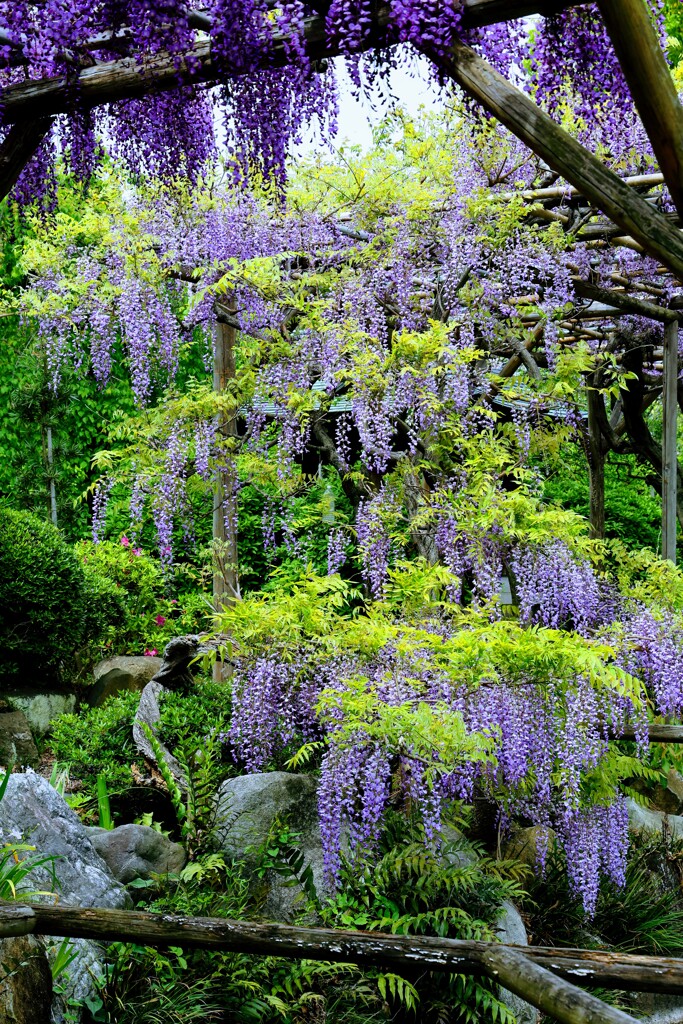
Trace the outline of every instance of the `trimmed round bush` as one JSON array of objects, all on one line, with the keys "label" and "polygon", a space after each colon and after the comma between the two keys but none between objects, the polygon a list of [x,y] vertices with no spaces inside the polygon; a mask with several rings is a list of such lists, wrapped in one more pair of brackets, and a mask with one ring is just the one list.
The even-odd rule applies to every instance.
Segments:
[{"label": "trimmed round bush", "polygon": [[116,585],[84,567],[56,527],[31,513],[0,507],[0,675],[24,673],[31,679],[71,675],[74,669],[73,662],[76,653],[100,637],[107,626],[121,620],[124,615],[123,594]]}]

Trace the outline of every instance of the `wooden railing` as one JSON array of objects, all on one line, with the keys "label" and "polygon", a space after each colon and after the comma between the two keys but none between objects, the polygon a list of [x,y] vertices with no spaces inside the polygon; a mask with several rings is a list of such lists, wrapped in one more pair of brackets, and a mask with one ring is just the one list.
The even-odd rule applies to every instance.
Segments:
[{"label": "wooden railing", "polygon": [[496,943],[302,927],[279,924],[243,922],[219,918],[201,918],[133,911],[3,902],[0,906],[0,938],[34,934],[108,941],[128,941],[162,947],[173,945],[297,959],[349,963],[399,972],[407,968],[470,975],[485,975],[563,1024],[633,1024],[634,1018],[584,991],[580,986],[683,995],[683,960],[591,950],[513,946]]}]

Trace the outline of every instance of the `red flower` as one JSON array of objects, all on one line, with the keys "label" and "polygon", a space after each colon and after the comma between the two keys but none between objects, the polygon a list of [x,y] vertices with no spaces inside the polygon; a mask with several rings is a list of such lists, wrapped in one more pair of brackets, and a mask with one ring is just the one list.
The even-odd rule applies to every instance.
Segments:
[{"label": "red flower", "polygon": [[153,648],[151,649],[145,649],[144,654],[145,656],[149,656],[154,657],[158,656],[158,652],[157,649]]},{"label": "red flower", "polygon": [[163,615],[159,614],[155,617],[155,621],[158,626],[162,626],[166,621],[166,619]]},{"label": "red flower", "polygon": [[120,542],[122,546],[126,548],[130,547],[130,541],[127,537],[126,535],[123,535]]}]

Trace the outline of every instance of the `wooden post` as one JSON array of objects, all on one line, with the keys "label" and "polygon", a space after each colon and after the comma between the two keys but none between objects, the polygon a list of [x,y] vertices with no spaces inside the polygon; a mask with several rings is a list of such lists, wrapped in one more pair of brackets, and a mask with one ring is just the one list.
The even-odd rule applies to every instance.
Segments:
[{"label": "wooden post", "polygon": [[590,494],[590,522],[591,536],[595,539],[604,539],[605,535],[605,447],[595,407],[596,403],[604,401],[601,393],[590,389],[588,395],[589,476]]},{"label": "wooden post", "polygon": [[679,330],[677,320],[665,325],[664,342],[663,396],[662,489],[662,557],[676,563],[677,503],[677,423],[678,403],[677,399],[678,379],[678,342]]},{"label": "wooden post", "polygon": [[628,85],[679,215],[683,216],[683,112],[672,77],[644,0],[596,0],[613,43]]},{"label": "wooden post", "polygon": [[[213,594],[215,611],[219,611],[225,604],[239,598],[236,493],[234,471],[223,469],[216,472],[214,491],[213,524],[214,557],[217,561],[213,579]],[[217,317],[214,327],[214,368],[213,379],[215,391],[220,394],[224,393],[229,381],[235,378],[235,356],[236,330],[234,326]],[[217,433],[224,438],[234,436],[236,431],[235,415],[220,416],[217,423]]]}]

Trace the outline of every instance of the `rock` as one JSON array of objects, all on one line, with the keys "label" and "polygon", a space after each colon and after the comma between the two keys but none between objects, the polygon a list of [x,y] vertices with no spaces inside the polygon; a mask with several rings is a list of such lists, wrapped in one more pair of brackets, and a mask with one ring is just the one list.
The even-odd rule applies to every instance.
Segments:
[{"label": "rock", "polygon": [[145,825],[126,824],[109,831],[98,827],[88,829],[89,835],[95,849],[106,863],[113,876],[125,885],[135,879],[149,879],[153,874],[157,875],[180,872],[186,863],[186,855],[182,845],[173,842],[165,835]]},{"label": "rock", "polygon": [[0,940],[0,1021],[4,1024],[51,1024],[51,1013],[53,993],[52,975],[43,942],[31,934],[19,937]]},{"label": "rock", "polygon": [[150,656],[118,656],[99,662],[94,669],[95,684],[88,693],[88,703],[92,706],[99,706],[110,697],[122,692],[141,692],[152,678],[162,668],[163,659]]},{"label": "rock", "polygon": [[[220,787],[217,798],[217,837],[222,849],[235,859],[248,860],[253,856],[251,850],[263,844],[277,819],[289,822],[298,834],[296,845],[304,854],[305,864],[310,865],[316,892],[321,899],[327,894],[324,878],[323,850],[317,808],[317,787],[314,777],[281,772],[251,774],[228,780]],[[302,894],[301,886],[287,884],[287,880],[271,871],[267,881],[268,889],[264,905],[264,916],[272,920],[283,922],[291,921]]]},{"label": "rock", "polygon": [[[503,901],[496,929],[496,933],[501,942],[509,945],[528,946],[528,938],[522,918],[515,906],[509,901]],[[509,991],[501,988],[500,997],[514,1014],[516,1018],[517,1024],[537,1024],[540,1019],[540,1015],[536,1008]]]},{"label": "rock", "polygon": [[661,833],[663,829],[667,829],[669,833],[677,837],[683,837],[683,816],[673,815],[643,807],[632,798],[627,798],[627,803],[630,829],[637,832],[642,830]]},{"label": "rock", "polygon": [[550,850],[554,844],[556,838],[555,833],[551,828],[540,826],[534,826],[521,829],[512,834],[505,845],[503,852],[504,859],[514,859],[526,864],[533,868],[537,867],[542,859],[542,855]]},{"label": "rock", "polygon": [[[131,906],[131,900],[124,887],[111,875],[107,866],[94,848],[87,831],[74,812],[47,780],[30,771],[11,775],[5,795],[0,804],[0,843],[28,841],[35,847],[37,856],[51,855],[55,857],[51,870],[45,867],[37,868],[27,880],[31,887],[40,890],[52,890],[52,870],[55,877],[59,899],[66,906],[123,908]],[[53,1019],[58,1024],[65,1019],[64,1008],[70,998],[80,998],[95,991],[94,977],[103,974],[103,954],[99,944],[87,940],[74,940],[77,956],[62,979],[63,992],[53,1000]],[[34,901],[53,900],[52,896],[31,896]]]},{"label": "rock", "polygon": [[4,766],[10,765],[21,766],[35,766],[38,762],[39,756],[26,716],[20,711],[0,712],[0,763]]},{"label": "rock", "polygon": [[[159,697],[165,688],[159,683],[153,680],[148,683],[142,692],[140,702],[135,717],[133,727],[133,736],[137,749],[152,765],[157,764],[157,759],[153,746],[142,727],[147,724],[156,736],[156,726],[160,719]],[[166,747],[159,741],[164,760],[179,787],[183,792],[187,792],[187,785],[182,768],[177,760]]]},{"label": "rock", "polygon": [[53,721],[63,714],[73,712],[76,707],[76,696],[72,693],[53,691],[34,693],[26,691],[3,693],[3,698],[13,709],[23,712],[27,720],[33,736],[42,737],[49,733]]},{"label": "rock", "polygon": [[683,1024],[683,1001],[680,996],[662,995],[651,993],[640,992],[631,994],[631,1000],[639,1016],[644,1014],[647,1024]]}]

